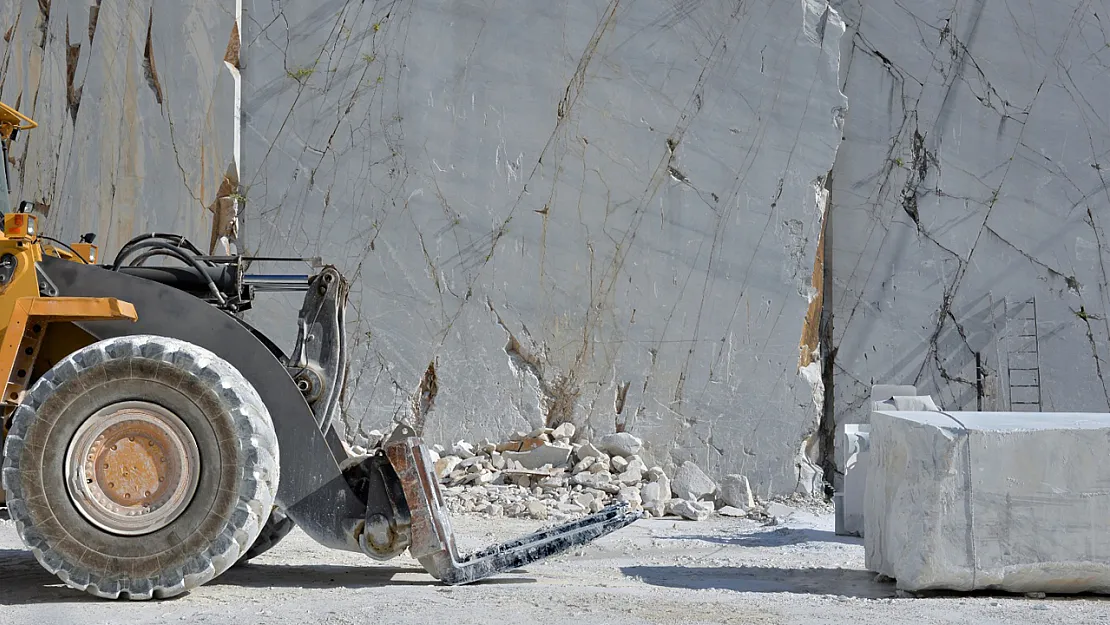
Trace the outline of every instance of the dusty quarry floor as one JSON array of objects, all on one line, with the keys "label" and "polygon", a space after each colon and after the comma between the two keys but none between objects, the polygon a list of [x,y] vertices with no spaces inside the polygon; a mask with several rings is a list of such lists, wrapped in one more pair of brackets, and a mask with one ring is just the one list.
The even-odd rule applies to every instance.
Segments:
[{"label": "dusty quarry floor", "polygon": [[[326,551],[298,531],[250,565],[237,567],[191,594],[161,602],[130,603],[102,601],[66,588],[44,571],[21,545],[11,522],[0,519],[0,625],[63,623],[144,625],[157,623],[314,624],[507,624],[580,625],[725,623],[750,625],[839,623],[865,625],[954,623],[962,625],[1110,623],[1110,599],[1000,596],[905,598],[864,570],[862,541],[835,536],[830,511],[799,511],[777,527],[762,527],[754,521],[716,518],[701,523],[669,519],[643,520],[576,552],[471,586],[451,588],[438,585],[407,557],[380,564],[355,554]],[[465,515],[454,517],[462,548],[467,550],[534,530],[541,523]]]}]

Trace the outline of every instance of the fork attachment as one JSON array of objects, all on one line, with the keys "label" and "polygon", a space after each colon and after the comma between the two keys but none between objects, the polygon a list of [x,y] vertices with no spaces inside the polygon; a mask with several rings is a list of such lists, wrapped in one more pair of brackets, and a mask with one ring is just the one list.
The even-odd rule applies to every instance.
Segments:
[{"label": "fork attachment", "polygon": [[384,449],[401,482],[411,517],[411,535],[410,552],[433,577],[449,585],[459,585],[474,582],[502,572],[512,570],[585,544],[630,524],[643,516],[629,509],[626,503],[615,504],[587,517],[481,550],[465,557],[459,555],[446,506],[429,456],[420,438],[407,426],[401,426],[393,437],[384,444]]}]

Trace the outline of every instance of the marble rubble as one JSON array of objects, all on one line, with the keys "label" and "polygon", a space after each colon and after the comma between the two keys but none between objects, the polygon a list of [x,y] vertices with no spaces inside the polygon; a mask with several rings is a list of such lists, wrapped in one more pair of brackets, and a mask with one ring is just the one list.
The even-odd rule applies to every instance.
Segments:
[{"label": "marble rubble", "polygon": [[911,591],[936,590],[994,590],[1031,593],[1110,593],[1110,474],[1110,413],[1057,413],[877,410],[872,414],[869,433],[870,455],[864,514],[865,563],[868,569],[894,579],[900,589]]},{"label": "marble rubble", "polygon": [[[608,455],[586,439],[571,440],[576,430],[569,423],[556,428],[540,428],[529,433],[517,432],[500,444],[484,440],[476,444],[458,441],[450,452],[438,444],[432,448],[433,459],[449,509],[457,513],[475,513],[546,520],[564,520],[599,511],[607,505],[619,501],[652,517],[674,516],[700,522],[715,514],[764,521],[769,519],[768,507],[781,504],[757,502],[745,476],[729,475],[727,490],[721,489],[691,463],[683,467],[672,478],[659,466],[648,467],[640,456],[630,452],[641,447],[643,441],[631,435],[622,436],[620,446],[605,445],[618,453]],[[455,454],[460,450],[474,453],[465,459]],[[380,441],[381,435],[375,431],[370,436]]]}]

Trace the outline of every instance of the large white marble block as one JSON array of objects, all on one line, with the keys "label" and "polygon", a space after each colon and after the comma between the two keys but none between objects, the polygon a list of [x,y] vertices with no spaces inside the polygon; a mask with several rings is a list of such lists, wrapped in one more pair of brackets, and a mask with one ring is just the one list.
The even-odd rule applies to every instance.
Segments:
[{"label": "large white marble block", "polygon": [[899,588],[912,591],[939,589],[963,591],[989,589],[1017,592],[1110,592],[1110,413],[917,412],[876,410],[871,415],[870,450],[864,517],[867,568],[895,579]]}]

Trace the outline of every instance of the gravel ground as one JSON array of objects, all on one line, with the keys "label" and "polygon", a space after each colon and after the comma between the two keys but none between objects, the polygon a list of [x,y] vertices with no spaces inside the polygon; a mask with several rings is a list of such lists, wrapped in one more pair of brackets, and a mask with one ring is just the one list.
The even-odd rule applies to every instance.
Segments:
[{"label": "gravel ground", "polygon": [[[22,546],[10,521],[0,520],[0,624],[11,625],[78,622],[84,624],[226,623],[325,624],[409,623],[582,625],[731,623],[748,625],[840,623],[886,625],[893,623],[982,625],[1001,624],[1110,624],[1110,600],[1094,597],[1031,599],[1019,596],[952,596],[921,598],[899,597],[892,584],[878,582],[863,567],[862,541],[834,535],[831,513],[827,510],[800,510],[775,527],[748,520],[716,517],[701,523],[667,518],[643,520],[572,553],[470,586],[452,588],[439,585],[407,556],[381,564],[357,554],[324,550],[298,530],[271,551],[246,566],[237,567],[190,594],[162,602],[108,602],[69,589],[44,571]],[[461,549],[468,550],[532,531],[543,524],[535,521],[458,514],[454,519]]]}]

